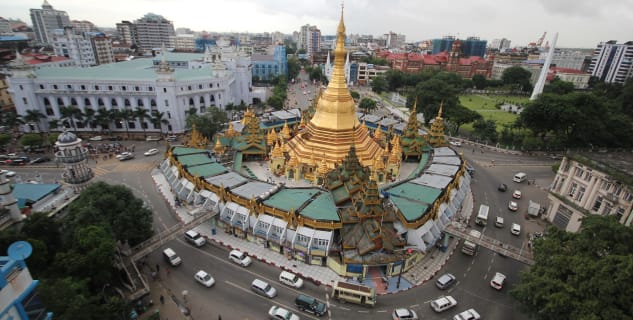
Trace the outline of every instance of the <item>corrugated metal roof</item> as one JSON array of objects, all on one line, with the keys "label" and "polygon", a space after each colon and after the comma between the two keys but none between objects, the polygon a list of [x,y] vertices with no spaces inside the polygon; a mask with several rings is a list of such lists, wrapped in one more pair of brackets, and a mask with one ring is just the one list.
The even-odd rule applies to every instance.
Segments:
[{"label": "corrugated metal roof", "polygon": [[331,193],[322,193],[315,198],[304,208],[300,212],[301,215],[315,220],[322,221],[332,221],[337,222],[341,220],[339,216],[333,199]]},{"label": "corrugated metal roof", "polygon": [[204,180],[214,186],[220,187],[222,186],[226,187],[231,188],[241,185],[245,183],[250,180],[232,171],[225,174],[214,176],[210,178]]},{"label": "corrugated metal roof", "polygon": [[298,209],[306,202],[315,195],[321,191],[317,188],[284,188],[273,195],[263,202],[265,205],[289,212],[293,209]]}]

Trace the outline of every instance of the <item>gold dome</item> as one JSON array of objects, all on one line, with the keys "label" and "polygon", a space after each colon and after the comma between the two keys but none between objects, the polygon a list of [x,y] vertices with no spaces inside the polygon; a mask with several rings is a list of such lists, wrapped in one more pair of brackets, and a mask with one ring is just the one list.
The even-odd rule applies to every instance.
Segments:
[{"label": "gold dome", "polygon": [[287,142],[289,154],[296,156],[298,161],[308,166],[320,164],[310,161],[314,158],[319,159],[323,156],[329,168],[333,168],[347,156],[350,146],[354,145],[360,163],[364,166],[372,166],[375,158],[383,148],[370,136],[368,130],[362,127],[355,110],[355,105],[345,80],[344,67],[346,50],[344,46],[345,32],[342,11],[341,18],[337,31],[334,67],[331,80],[326,90],[318,97],[318,101],[314,115],[308,122],[305,128]]}]

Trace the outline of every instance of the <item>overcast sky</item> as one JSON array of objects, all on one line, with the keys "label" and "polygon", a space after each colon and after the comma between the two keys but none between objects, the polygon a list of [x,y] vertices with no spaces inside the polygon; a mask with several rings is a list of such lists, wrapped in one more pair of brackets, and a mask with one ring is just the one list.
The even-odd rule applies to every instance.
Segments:
[{"label": "overcast sky", "polygon": [[[454,0],[450,1],[388,0],[346,0],[345,5],[345,21],[347,33],[380,35],[391,31],[406,35],[407,42],[436,38],[449,35],[465,38],[469,36],[477,36],[490,42],[496,38],[509,38],[514,46],[523,46],[538,39],[544,31],[549,32],[545,40],[550,40],[555,32],[559,32],[557,47],[576,47],[593,48],[601,41],[616,40],[620,43],[633,40],[633,0]],[[340,13],[340,0],[94,0],[48,0],[55,9],[66,11],[72,20],[88,20],[101,27],[113,27],[122,20],[135,20],[150,12],[162,15],[173,22],[175,28],[187,27],[195,31],[233,32],[271,32],[278,31],[289,34],[298,30],[301,25],[309,24],[318,26],[324,35],[335,33]],[[0,14],[5,18],[18,18],[31,25],[29,8],[41,8],[43,0],[3,0],[0,6]]]}]

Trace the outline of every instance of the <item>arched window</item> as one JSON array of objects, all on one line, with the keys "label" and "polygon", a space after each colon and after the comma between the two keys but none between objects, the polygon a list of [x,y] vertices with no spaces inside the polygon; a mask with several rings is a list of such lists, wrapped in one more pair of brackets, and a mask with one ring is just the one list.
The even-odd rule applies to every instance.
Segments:
[{"label": "arched window", "polygon": [[152,107],[156,107],[157,105],[155,99],[151,99],[150,104]]},{"label": "arched window", "polygon": [[43,100],[44,105],[46,106],[50,106],[50,102],[48,98],[45,97]]},{"label": "arched window", "polygon": [[204,97],[201,96],[199,100],[201,105],[204,105],[205,101],[204,103]]},{"label": "arched window", "polygon": [[71,103],[70,101],[71,106],[76,106],[78,105],[76,100],[75,98],[71,98]]},{"label": "arched window", "polygon": [[84,105],[87,106],[91,106],[91,103],[89,98],[85,98],[84,101]]},{"label": "arched window", "polygon": [[125,98],[127,99],[124,99],[124,105],[125,107],[129,107],[131,105],[129,99]]},{"label": "arched window", "polygon": [[214,95],[210,95],[210,102],[215,102],[215,100]]},{"label": "arched window", "polygon": [[189,101],[189,105],[192,106],[194,105],[194,101],[193,98],[190,98]]},{"label": "arched window", "polygon": [[64,106],[65,104],[62,98],[57,98],[57,102],[58,106]]},{"label": "arched window", "polygon": [[116,99],[112,98],[111,102],[111,106],[114,107],[118,106]]},{"label": "arched window", "polygon": [[102,98],[98,98],[98,106],[104,106],[104,103]]},{"label": "arched window", "polygon": [[138,99],[137,102],[137,106],[141,107],[144,106],[143,101],[142,99]]}]

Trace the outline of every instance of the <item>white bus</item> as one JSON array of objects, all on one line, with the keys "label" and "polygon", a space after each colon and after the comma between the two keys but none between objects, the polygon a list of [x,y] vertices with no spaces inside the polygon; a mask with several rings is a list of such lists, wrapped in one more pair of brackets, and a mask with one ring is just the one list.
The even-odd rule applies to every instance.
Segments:
[{"label": "white bus", "polygon": [[374,306],[376,303],[376,293],[374,288],[362,285],[344,282],[337,281],[333,287],[333,291],[332,296],[338,300],[343,301],[364,305]]},{"label": "white bus", "polygon": [[487,223],[488,219],[489,207],[486,205],[481,204],[480,206],[478,214],[475,220],[475,223],[481,226],[485,226]]}]

